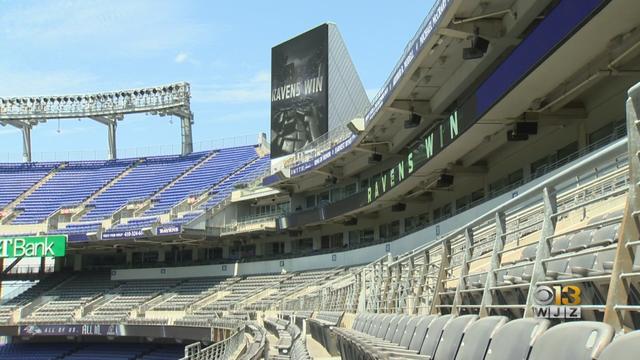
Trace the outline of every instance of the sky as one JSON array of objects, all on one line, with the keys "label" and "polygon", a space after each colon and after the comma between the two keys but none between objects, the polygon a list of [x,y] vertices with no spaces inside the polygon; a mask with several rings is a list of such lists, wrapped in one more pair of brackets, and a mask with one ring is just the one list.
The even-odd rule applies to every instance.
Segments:
[{"label": "sky", "polygon": [[[269,133],[270,52],[273,46],[326,21],[337,24],[370,99],[377,93],[432,6],[433,0],[405,0],[401,2],[353,0],[291,1],[253,1],[73,0],[46,1],[16,0],[0,0],[0,97],[89,93],[158,85],[183,81],[191,83],[194,118],[193,137],[195,150],[253,142],[259,132]],[[63,160],[83,158],[104,158],[107,147],[106,127],[90,120],[73,119],[38,124],[32,131],[33,160]],[[127,117],[118,125],[117,142],[120,157],[161,153],[180,153],[180,131],[178,118],[137,115]],[[21,161],[22,141],[18,129],[0,126],[0,161]]]}]

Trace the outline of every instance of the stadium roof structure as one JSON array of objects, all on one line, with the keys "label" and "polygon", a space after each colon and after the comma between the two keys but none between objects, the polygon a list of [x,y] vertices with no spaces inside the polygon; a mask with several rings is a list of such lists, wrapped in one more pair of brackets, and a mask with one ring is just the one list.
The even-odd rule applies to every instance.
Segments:
[{"label": "stadium roof structure", "polygon": [[31,140],[30,133],[33,126],[54,119],[67,119],[88,118],[108,126],[109,159],[113,160],[117,157],[116,134],[117,122],[123,120],[125,115],[139,113],[163,116],[171,115],[179,117],[181,121],[182,154],[186,155],[193,151],[192,135],[193,114],[190,108],[190,85],[185,82],[181,82],[152,87],[87,94],[0,98],[0,126],[11,125],[21,130],[23,137],[23,158],[25,162],[31,162]]}]

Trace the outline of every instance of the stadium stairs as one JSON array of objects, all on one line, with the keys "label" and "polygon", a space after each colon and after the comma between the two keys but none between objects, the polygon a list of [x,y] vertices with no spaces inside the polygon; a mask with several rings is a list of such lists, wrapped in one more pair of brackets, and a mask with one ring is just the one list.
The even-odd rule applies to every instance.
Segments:
[{"label": "stadium stairs", "polygon": [[188,176],[199,168],[204,164],[218,155],[218,152],[212,152],[201,159],[193,166],[154,193],[149,196],[133,214],[133,217],[138,217],[144,215],[142,214],[152,207],[152,201],[155,196],[170,188],[182,179]]},{"label": "stadium stairs", "polygon": [[[90,209],[86,206],[89,204],[99,196],[103,193],[109,189],[115,184],[128,175],[136,166],[140,164],[142,160],[139,159],[133,162],[130,167],[129,167],[98,190],[79,205],[78,208],[71,217],[70,222],[74,222],[79,221]],[[55,213],[50,216],[58,215]]]},{"label": "stadium stairs", "polygon": [[4,207],[3,212],[3,216],[0,222],[0,225],[9,224],[20,213],[15,211],[15,207],[53,177],[60,170],[66,167],[66,163],[62,163],[57,166],[52,168],[45,176],[41,178],[35,183],[31,186],[25,191]]}]

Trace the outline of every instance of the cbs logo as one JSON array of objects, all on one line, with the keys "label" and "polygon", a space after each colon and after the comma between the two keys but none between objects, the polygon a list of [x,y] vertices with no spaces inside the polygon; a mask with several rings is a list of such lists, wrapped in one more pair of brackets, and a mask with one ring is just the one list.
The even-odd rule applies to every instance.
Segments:
[{"label": "cbs logo", "polygon": [[573,285],[569,285],[567,286],[538,286],[534,293],[535,302],[539,305],[547,306],[550,305],[566,305],[573,306],[581,304],[581,291],[580,287]]}]

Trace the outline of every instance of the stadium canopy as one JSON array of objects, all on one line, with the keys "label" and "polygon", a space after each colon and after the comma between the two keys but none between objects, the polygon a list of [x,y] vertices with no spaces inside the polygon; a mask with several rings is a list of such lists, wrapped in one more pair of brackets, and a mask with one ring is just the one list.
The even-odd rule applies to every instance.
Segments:
[{"label": "stadium canopy", "polygon": [[190,154],[193,150],[192,135],[193,114],[190,108],[190,85],[183,82],[153,87],[88,94],[27,97],[0,98],[0,125],[4,126],[8,125],[16,127],[22,131],[23,141],[23,160],[31,163],[31,129],[37,124],[56,119],[73,119],[88,118],[108,126],[109,159],[113,160],[117,158],[116,135],[117,122],[123,120],[125,115],[129,114],[140,113],[163,116],[178,116],[181,120],[182,154]]}]

